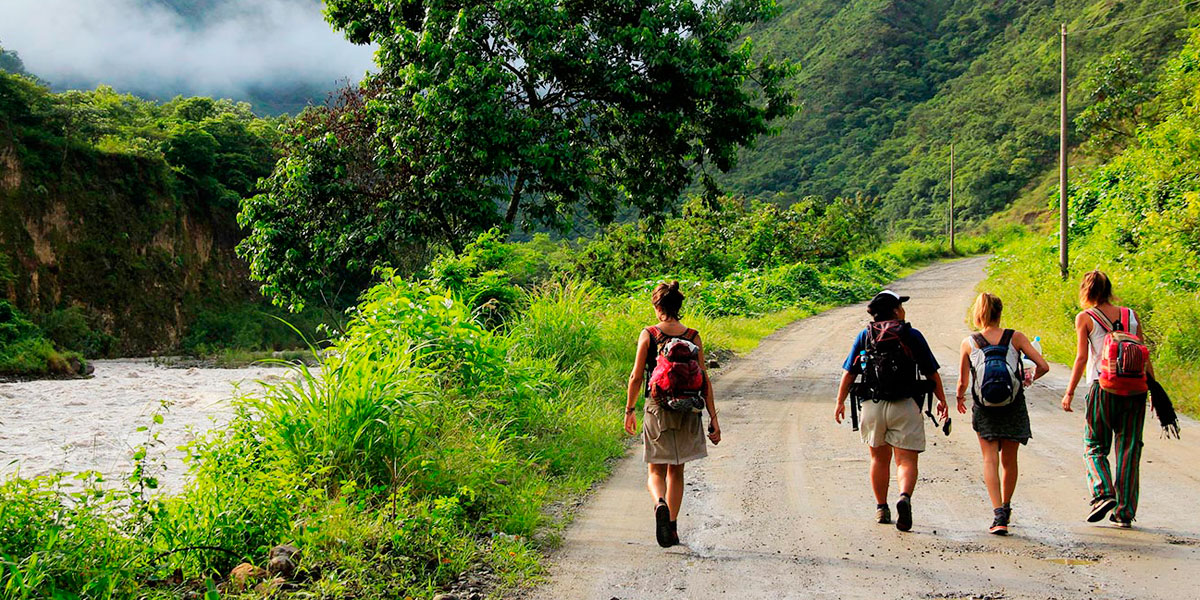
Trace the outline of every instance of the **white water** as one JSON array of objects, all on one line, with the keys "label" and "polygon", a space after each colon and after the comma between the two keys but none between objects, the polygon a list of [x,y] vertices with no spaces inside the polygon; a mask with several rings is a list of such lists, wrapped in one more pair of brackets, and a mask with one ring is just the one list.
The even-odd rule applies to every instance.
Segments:
[{"label": "white water", "polygon": [[[58,472],[100,471],[110,482],[128,475],[133,465],[132,456],[136,448],[147,441],[149,432],[137,432],[138,426],[152,426],[162,443],[152,447],[150,455],[158,465],[151,474],[159,477],[162,490],[170,491],[182,488],[184,467],[178,447],[203,432],[227,420],[231,412],[230,400],[239,389],[243,392],[258,389],[257,381],[283,378],[289,372],[280,368],[255,367],[239,369],[176,369],[157,367],[148,360],[95,361],[95,377],[83,380],[50,380],[0,384],[0,478],[16,473],[26,478]],[[161,411],[164,423],[155,426],[152,415]],[[164,410],[160,402],[167,401],[171,404]]]}]

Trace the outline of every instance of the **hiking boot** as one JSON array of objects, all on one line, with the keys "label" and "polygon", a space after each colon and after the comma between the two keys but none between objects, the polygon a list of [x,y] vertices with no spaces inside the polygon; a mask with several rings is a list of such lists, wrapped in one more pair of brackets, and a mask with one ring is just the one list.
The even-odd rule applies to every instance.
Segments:
[{"label": "hiking boot", "polygon": [[1002,507],[994,509],[994,520],[989,530],[990,534],[1001,535],[1008,535],[1009,511]]},{"label": "hiking boot", "polygon": [[896,528],[900,531],[906,532],[910,530],[912,525],[911,498],[906,495],[902,495],[896,506],[897,510],[897,518],[895,524]]},{"label": "hiking boot", "polygon": [[1107,497],[1094,500],[1091,505],[1091,510],[1086,521],[1094,523],[1100,521],[1107,515],[1109,511],[1115,507],[1117,503],[1115,499],[1111,497]]},{"label": "hiking boot", "polygon": [[890,508],[885,504],[877,506],[876,519],[879,524],[892,524]]},{"label": "hiking boot", "polygon": [[1115,513],[1109,516],[1109,520],[1114,527],[1124,529],[1130,529],[1132,526],[1131,521],[1118,518]]},{"label": "hiking boot", "polygon": [[670,510],[664,499],[660,498],[658,503],[655,508],[656,532],[656,538],[657,542],[661,547],[666,548],[672,545],[670,537]]}]

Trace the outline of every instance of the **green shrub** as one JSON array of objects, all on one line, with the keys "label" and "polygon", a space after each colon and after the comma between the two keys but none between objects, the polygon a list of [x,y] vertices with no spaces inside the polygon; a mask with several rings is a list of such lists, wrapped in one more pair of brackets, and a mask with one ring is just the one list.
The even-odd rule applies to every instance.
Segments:
[{"label": "green shrub", "polygon": [[57,348],[80,353],[87,357],[110,357],[115,350],[117,337],[95,328],[95,319],[86,313],[82,307],[73,306],[63,309],[56,309],[39,317],[39,327]]}]

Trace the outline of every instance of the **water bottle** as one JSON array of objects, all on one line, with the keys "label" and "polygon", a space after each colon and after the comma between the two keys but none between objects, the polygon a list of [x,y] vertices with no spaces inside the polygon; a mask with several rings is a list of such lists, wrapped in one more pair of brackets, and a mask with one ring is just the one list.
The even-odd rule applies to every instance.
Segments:
[{"label": "water bottle", "polygon": [[[1029,385],[1032,381],[1032,377],[1036,367],[1035,363],[1024,354],[1022,357],[1022,362],[1025,373],[1025,385]],[[1040,341],[1040,336],[1036,336],[1031,342],[1031,346],[1040,354],[1042,353],[1042,347]]]}]

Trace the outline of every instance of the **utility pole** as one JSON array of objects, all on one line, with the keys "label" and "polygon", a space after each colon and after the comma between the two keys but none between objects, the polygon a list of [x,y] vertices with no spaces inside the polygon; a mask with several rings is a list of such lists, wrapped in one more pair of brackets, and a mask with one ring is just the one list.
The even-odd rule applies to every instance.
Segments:
[{"label": "utility pole", "polygon": [[1068,266],[1068,161],[1067,98],[1067,29],[1064,22],[1060,30],[1061,64],[1060,130],[1059,177],[1060,199],[1060,254],[1059,258],[1061,275],[1064,281],[1069,277]]},{"label": "utility pole", "polygon": [[952,142],[950,145],[950,162],[949,205],[949,230],[950,248],[951,254],[956,254],[955,239],[954,180],[954,146]]}]

